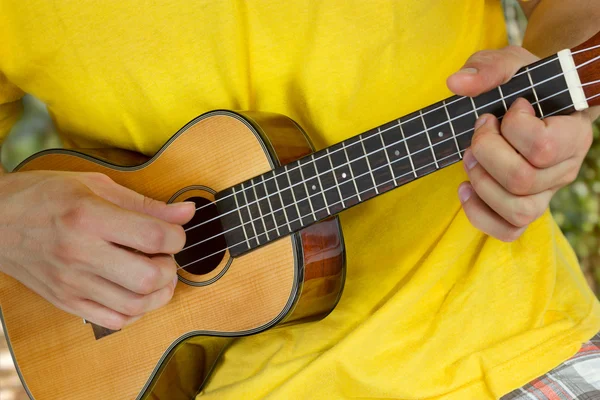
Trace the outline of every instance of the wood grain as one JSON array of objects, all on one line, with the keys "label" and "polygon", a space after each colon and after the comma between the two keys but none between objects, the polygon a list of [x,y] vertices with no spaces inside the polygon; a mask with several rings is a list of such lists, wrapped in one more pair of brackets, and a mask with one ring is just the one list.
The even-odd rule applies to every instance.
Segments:
[{"label": "wood grain", "polygon": [[[600,59],[599,59],[583,67],[578,68],[578,71],[582,84],[584,84],[600,80]],[[595,58],[600,57],[600,48],[597,49],[586,51],[573,55],[576,66],[579,66]],[[596,46],[600,46],[600,32],[599,32],[583,44],[572,49],[573,53],[582,50],[588,49]],[[589,85],[582,87],[587,99],[600,95],[600,83]],[[590,106],[600,106],[600,96],[587,101]]]},{"label": "wood grain", "polygon": [[[134,324],[100,340],[95,339],[90,325],[56,308],[5,274],[0,277],[0,301],[9,339],[16,355],[16,359],[28,388],[37,400],[64,399],[135,399],[165,352],[176,339],[192,331],[213,331],[234,333],[259,328],[276,318],[294,296],[294,251],[291,237],[286,237],[235,260],[222,278],[209,286],[197,287],[179,284],[172,301],[165,307],[150,313]],[[103,172],[119,183],[148,196],[166,201],[181,188],[200,184],[218,191],[271,168],[264,150],[245,125],[237,119],[227,115],[214,115],[200,121],[183,132],[158,156],[139,168],[111,168],[74,155],[47,153],[28,162],[21,170],[50,169]]]}]

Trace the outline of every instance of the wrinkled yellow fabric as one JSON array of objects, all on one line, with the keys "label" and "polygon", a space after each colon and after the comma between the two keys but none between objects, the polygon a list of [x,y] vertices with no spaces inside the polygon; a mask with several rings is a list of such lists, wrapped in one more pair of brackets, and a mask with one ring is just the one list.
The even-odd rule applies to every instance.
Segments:
[{"label": "wrinkled yellow fabric", "polygon": [[[182,125],[199,114],[215,108],[263,110],[289,115],[307,130],[319,149],[449,96],[444,80],[478,49],[503,47],[505,38],[500,2],[479,0],[447,1],[422,0],[390,1],[308,0],[284,1],[88,1],[4,0],[0,2],[0,69],[11,84],[1,83],[6,102],[14,101],[15,86],[44,100],[68,145],[121,147],[152,154]],[[381,399],[494,399],[556,366],[570,356],[600,328],[599,306],[580,271],[575,255],[548,213],[531,225],[522,238],[510,245],[485,236],[470,225],[460,206],[455,189],[466,177],[460,163],[341,214],[347,249],[348,273],[344,295],[335,311],[323,321],[274,331],[234,342],[204,391],[204,399]],[[1,125],[11,120],[14,106],[1,106]]]}]

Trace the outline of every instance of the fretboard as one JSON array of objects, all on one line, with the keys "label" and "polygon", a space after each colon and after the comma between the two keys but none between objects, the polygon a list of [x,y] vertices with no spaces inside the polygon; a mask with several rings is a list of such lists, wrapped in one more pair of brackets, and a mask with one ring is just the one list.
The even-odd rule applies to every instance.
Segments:
[{"label": "fretboard", "polygon": [[382,125],[218,193],[216,199],[227,244],[232,256],[237,256],[405,184],[460,161],[465,150],[470,146],[476,119],[483,114],[490,113],[501,119],[516,98],[523,97],[532,103],[538,117],[573,113],[574,107],[559,59],[555,55],[520,70],[511,81],[475,98],[454,96],[415,112]]}]

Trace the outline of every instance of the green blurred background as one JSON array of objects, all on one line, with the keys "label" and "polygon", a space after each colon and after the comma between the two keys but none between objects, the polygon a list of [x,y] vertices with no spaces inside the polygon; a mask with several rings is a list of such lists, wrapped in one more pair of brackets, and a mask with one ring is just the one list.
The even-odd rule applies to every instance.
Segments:
[{"label": "green blurred background", "polygon": [[[576,182],[556,194],[551,203],[551,209],[558,223],[577,253],[584,273],[590,285],[598,295],[600,290],[600,129],[598,123],[594,127],[594,143],[586,158]],[[25,111],[22,118],[14,127],[10,135],[2,148],[2,163],[10,171],[21,161],[33,153],[46,148],[60,147],[60,143],[50,119],[43,104],[30,96],[24,98]],[[0,400],[14,400],[27,399],[14,370],[0,328]],[[519,45],[526,25],[526,20],[515,0],[504,0],[508,36],[511,43]]]}]

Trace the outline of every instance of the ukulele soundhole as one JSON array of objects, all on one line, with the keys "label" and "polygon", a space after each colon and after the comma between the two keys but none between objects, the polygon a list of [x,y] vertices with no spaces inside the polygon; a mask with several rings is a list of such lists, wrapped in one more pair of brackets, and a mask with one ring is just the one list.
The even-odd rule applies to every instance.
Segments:
[{"label": "ukulele soundhole", "polygon": [[218,211],[214,203],[209,200],[202,197],[192,197],[185,200],[192,201],[196,204],[196,212],[192,220],[183,226],[186,231],[186,243],[183,250],[174,256],[178,265],[189,273],[196,275],[204,275],[214,270],[222,261],[226,251],[227,245],[223,234]]}]

